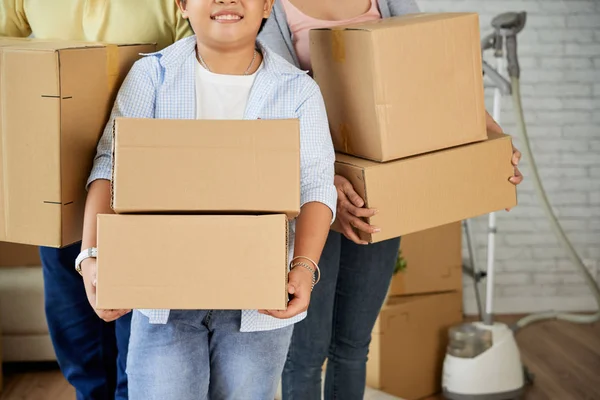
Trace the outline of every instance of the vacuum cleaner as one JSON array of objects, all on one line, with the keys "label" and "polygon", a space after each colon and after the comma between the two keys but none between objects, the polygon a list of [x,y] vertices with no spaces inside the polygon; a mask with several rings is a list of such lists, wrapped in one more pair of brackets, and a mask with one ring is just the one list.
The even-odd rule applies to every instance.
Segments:
[{"label": "vacuum cleaner", "polygon": [[[517,34],[525,27],[526,12],[500,14],[492,20],[493,33],[482,40],[482,51],[493,49],[495,53],[496,69],[484,61],[483,66],[485,75],[495,84],[493,117],[499,123],[501,95],[511,95],[519,126],[522,150],[531,167],[530,171],[537,195],[554,232],[565,248],[571,260],[584,277],[598,304],[599,311],[594,314],[580,315],[551,311],[527,316],[512,326],[493,321],[494,265],[494,239],[496,232],[495,214],[489,214],[487,272],[479,272],[476,266],[469,221],[464,223],[468,251],[471,263],[470,273],[474,279],[475,291],[481,321],[452,327],[449,332],[449,343],[443,369],[442,387],[445,397],[450,400],[509,400],[521,398],[527,383],[533,383],[533,377],[521,363],[519,350],[514,335],[521,329],[532,322],[550,319],[556,319],[579,323],[592,323],[600,320],[600,289],[565,234],[552,210],[541,182],[528,139],[521,102],[520,89],[520,70],[517,54]],[[486,279],[486,294],[485,313],[482,310],[478,286],[481,279]],[[505,66],[504,58],[505,53],[509,81],[501,74]]]}]

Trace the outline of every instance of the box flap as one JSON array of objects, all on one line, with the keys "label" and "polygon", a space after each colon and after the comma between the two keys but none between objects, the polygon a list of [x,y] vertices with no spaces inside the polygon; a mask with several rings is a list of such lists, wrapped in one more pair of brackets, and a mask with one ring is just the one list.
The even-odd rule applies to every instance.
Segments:
[{"label": "box flap", "polygon": [[0,37],[0,48],[10,48],[16,50],[49,51],[55,51],[71,49],[98,48],[113,46],[122,47],[126,47],[148,45],[152,45],[152,43],[117,43],[95,42],[61,40],[46,40],[31,38],[22,38]]},{"label": "box flap", "polygon": [[364,22],[338,26],[329,28],[320,28],[314,30],[322,30],[337,31],[341,30],[356,31],[364,31],[371,32],[390,28],[391,27],[402,27],[429,22],[435,22],[468,16],[477,16],[476,13],[455,12],[457,13],[419,13],[409,14]]}]

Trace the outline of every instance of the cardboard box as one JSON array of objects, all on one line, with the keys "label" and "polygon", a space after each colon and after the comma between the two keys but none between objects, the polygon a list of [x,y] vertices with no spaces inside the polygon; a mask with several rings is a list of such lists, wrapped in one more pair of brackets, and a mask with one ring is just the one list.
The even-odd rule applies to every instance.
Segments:
[{"label": "cardboard box", "polygon": [[445,13],[441,14],[415,14],[328,29],[310,30],[311,56],[315,79],[318,83],[324,96],[334,144],[337,151],[378,161],[388,161],[485,139],[485,113],[479,23],[477,13]]},{"label": "cardboard box", "polygon": [[0,182],[0,240],[4,241],[55,247],[67,246],[81,239],[85,198],[85,183],[90,171],[98,140],[103,130],[117,91],[126,74],[141,52],[152,52],[155,45],[108,46],[90,43],[0,39]]},{"label": "cardboard box", "polygon": [[462,227],[461,222],[455,222],[450,224],[407,235],[402,237],[400,247],[402,256],[406,262],[406,269],[397,273],[392,280],[389,296],[409,295],[462,290]]},{"label": "cardboard box", "polygon": [[12,267],[19,266],[17,267],[30,266],[41,266],[41,262],[39,254],[39,248],[35,246],[0,242],[0,267]]},{"label": "cardboard box", "polygon": [[119,213],[231,213],[285,213],[292,219],[300,213],[300,141],[298,120],[183,120],[127,119],[116,119],[115,126],[113,181],[113,209]]},{"label": "cardboard box", "polygon": [[462,295],[460,292],[391,298],[382,309],[373,331],[367,367],[367,385],[406,400],[416,400],[435,394],[441,390],[442,368],[447,345],[448,329],[453,326],[462,322]]},{"label": "cardboard box", "polygon": [[513,174],[511,137],[491,133],[488,140],[386,163],[379,163],[341,154],[336,155],[336,173],[349,179],[357,192],[365,201],[365,206],[379,210],[377,214],[366,221],[380,228],[382,232],[371,235],[360,232],[362,239],[373,243],[492,212],[515,206],[517,202],[516,195],[516,187],[508,180]]},{"label": "cardboard box", "polygon": [[97,307],[104,309],[154,308],[181,309],[285,309],[287,305],[287,274],[288,252],[287,234],[288,224],[287,217],[282,214],[261,216],[167,215],[98,215]]}]

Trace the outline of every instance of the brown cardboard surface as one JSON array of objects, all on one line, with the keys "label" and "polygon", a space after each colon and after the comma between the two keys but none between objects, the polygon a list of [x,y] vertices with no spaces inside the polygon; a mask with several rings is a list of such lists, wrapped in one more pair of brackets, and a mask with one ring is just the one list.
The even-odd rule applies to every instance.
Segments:
[{"label": "brown cardboard surface", "polygon": [[461,222],[455,222],[450,224],[407,235],[402,237],[400,246],[402,255],[406,261],[406,269],[397,273],[392,280],[389,296],[409,295],[462,290],[462,235]]},{"label": "brown cardboard surface", "polygon": [[515,186],[507,180],[513,175],[513,168],[511,164],[512,148],[510,136],[491,134],[488,140],[385,163],[379,163],[342,154],[336,155],[336,173],[349,179],[356,191],[365,201],[365,206],[380,211],[375,215],[366,221],[380,228],[381,232],[372,235],[361,233],[361,238],[370,242],[377,242],[515,206],[517,202]]},{"label": "brown cardboard surface", "polygon": [[98,243],[97,307],[104,309],[154,308],[181,309],[285,309],[287,305],[287,263],[288,259],[287,236],[288,221],[284,214],[260,216],[170,215],[99,215],[98,220]]},{"label": "brown cardboard surface", "polygon": [[105,46],[100,44],[2,39],[0,46],[0,240],[4,241],[55,247],[62,247],[80,240],[85,197],[85,183],[90,170],[97,142],[103,130],[117,89],[140,52],[148,52],[154,50],[154,45]]},{"label": "brown cardboard surface", "polygon": [[374,327],[367,366],[367,385],[407,400],[417,400],[440,392],[443,361],[447,344],[447,332],[450,327],[462,322],[462,292],[450,292],[449,293],[393,298],[384,306]]},{"label": "brown cardboard surface", "polygon": [[39,255],[39,248],[35,246],[0,242],[0,267],[31,266],[41,266],[41,261]]},{"label": "brown cardboard surface", "polygon": [[445,13],[441,14],[415,14],[328,29],[310,30],[311,56],[315,79],[319,84],[325,100],[334,145],[337,151],[378,161],[388,161],[485,139],[485,113],[478,15],[471,13]]},{"label": "brown cardboard surface", "polygon": [[113,188],[113,209],[119,213],[189,212],[216,213],[285,213],[292,219],[300,213],[300,145],[298,120],[241,120],[237,121],[132,119],[117,119],[115,123],[115,146]]}]

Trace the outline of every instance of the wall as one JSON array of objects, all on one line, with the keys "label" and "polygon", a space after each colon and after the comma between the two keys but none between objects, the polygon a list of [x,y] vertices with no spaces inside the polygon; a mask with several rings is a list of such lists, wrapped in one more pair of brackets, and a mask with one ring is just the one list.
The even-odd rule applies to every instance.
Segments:
[{"label": "wall", "polygon": [[[575,1],[547,0],[504,1],[500,0],[417,0],[422,10],[428,12],[474,11],[480,14],[482,36],[492,31],[490,21],[495,15],[508,11],[528,11],[527,25],[518,38],[523,100],[527,123],[535,158],[551,202],[566,232],[594,275],[598,278],[600,262],[600,0]],[[594,310],[595,304],[587,288],[559,245],[544,218],[533,188],[528,162],[524,159],[522,169],[526,179],[519,189],[519,207],[509,212],[498,213],[496,297],[495,309],[503,314],[548,310]],[[473,220],[478,263],[485,268],[487,216]],[[502,127],[509,133],[517,134],[510,98],[505,98],[502,105]],[[476,313],[471,282],[465,281],[466,312]],[[488,110],[492,109],[492,90],[486,91]]]}]

